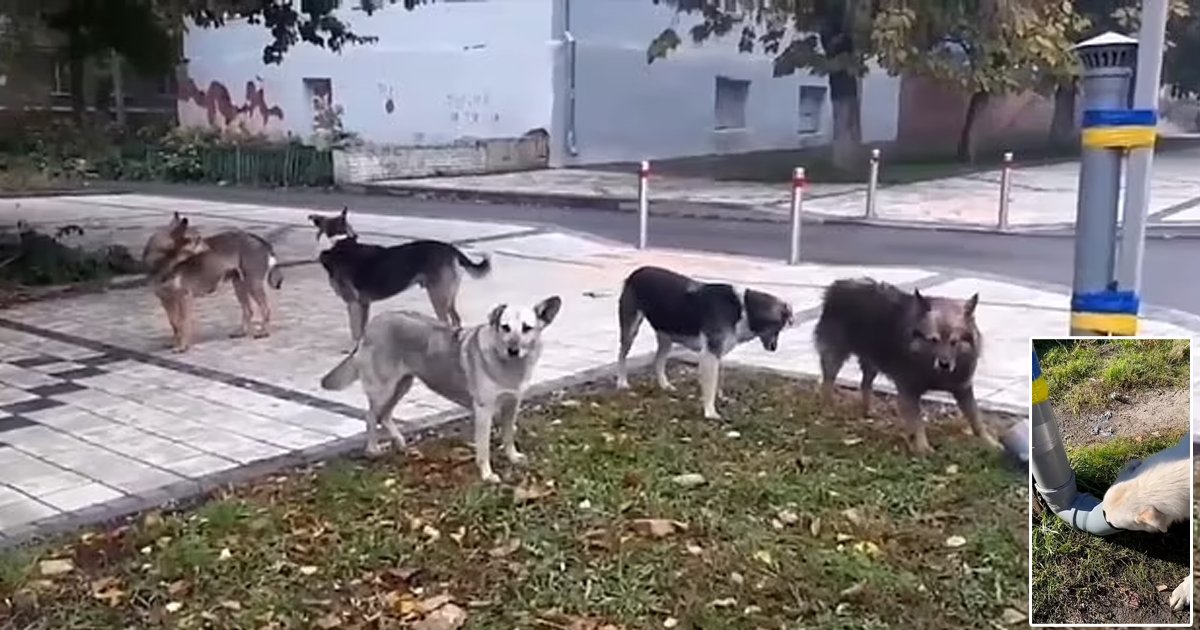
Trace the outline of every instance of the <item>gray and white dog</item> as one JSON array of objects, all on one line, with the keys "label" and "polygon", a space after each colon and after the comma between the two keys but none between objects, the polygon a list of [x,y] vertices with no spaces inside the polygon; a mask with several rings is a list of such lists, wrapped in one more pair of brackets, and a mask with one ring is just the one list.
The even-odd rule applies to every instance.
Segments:
[{"label": "gray and white dog", "polygon": [[366,455],[373,457],[381,453],[376,434],[377,424],[385,429],[399,451],[407,444],[392,419],[393,409],[418,379],[434,392],[473,411],[476,464],[486,482],[500,482],[490,463],[490,438],[494,417],[499,410],[502,427],[502,444],[508,461],[517,465],[526,459],[515,446],[516,419],[525,389],[542,351],[541,332],[554,321],[563,303],[558,296],[551,296],[531,307],[511,308],[502,303],[491,310],[486,323],[463,329],[413,311],[383,313],[370,321],[354,351],[320,381],[324,390],[342,390],[360,378],[368,401]]}]

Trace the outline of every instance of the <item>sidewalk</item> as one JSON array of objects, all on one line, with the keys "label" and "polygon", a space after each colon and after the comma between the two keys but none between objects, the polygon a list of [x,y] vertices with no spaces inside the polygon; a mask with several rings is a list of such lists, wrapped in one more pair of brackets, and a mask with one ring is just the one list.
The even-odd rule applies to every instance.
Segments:
[{"label": "sidewalk", "polygon": [[[560,169],[491,175],[378,181],[364,187],[370,190],[394,194],[536,204],[564,204],[622,210],[636,210],[637,174],[577,169]],[[996,170],[918,183],[881,187],[877,194],[878,223],[992,229],[997,225],[1000,191],[1000,170]],[[652,175],[650,186],[652,214],[730,218],[765,221],[785,221],[790,213],[790,185],[721,181]],[[1009,225],[1016,229],[1069,228],[1075,221],[1079,162],[1023,167],[1018,160],[1012,179]],[[1160,153],[1155,160],[1151,211],[1152,223],[1178,225],[1200,222],[1200,150],[1180,150]],[[813,181],[805,196],[804,212],[816,221],[863,221],[866,198],[866,184],[829,184]]]},{"label": "sidewalk", "polygon": [[[238,308],[230,290],[199,302],[199,340],[191,352],[179,356],[166,350],[168,328],[158,304],[144,287],[23,305],[0,315],[0,545],[129,513],[195,495],[213,487],[311,460],[361,450],[363,396],[357,388],[332,393],[319,389],[318,378],[340,360],[348,338],[345,313],[318,265],[287,267],[282,291],[273,294],[275,333],[263,341],[227,338],[238,322]],[[1064,289],[1027,287],[1000,279],[914,269],[787,265],[763,260],[664,250],[638,251],[584,237],[512,225],[365,215],[354,217],[357,231],[375,243],[422,237],[466,242],[468,249],[492,252],[495,272],[484,280],[464,280],[459,305],[466,321],[479,322],[495,303],[528,303],[554,293],[564,297],[563,313],[546,334],[544,356],[535,377],[535,390],[541,393],[608,374],[615,357],[617,286],[630,269],[643,264],[664,265],[705,279],[733,281],[769,290],[793,302],[800,323],[782,336],[776,354],[750,343],[733,352],[734,364],[811,378],[819,369],[810,339],[822,288],[835,278],[867,274],[931,294],[964,297],[980,291],[979,322],[988,344],[977,378],[977,396],[986,408],[1023,414],[1028,393],[1028,335],[1066,333],[1068,300]],[[139,249],[149,231],[178,209],[205,231],[237,225],[270,236],[283,260],[310,260],[318,251],[303,210],[121,195],[19,200],[0,200],[1,220],[52,223],[85,219],[94,238],[110,235]],[[461,416],[462,412],[418,385],[396,412],[410,430],[429,429]],[[1148,308],[1143,319],[1144,335],[1183,335],[1200,328],[1197,316]],[[375,309],[429,309],[424,293],[414,289]],[[653,348],[653,335],[642,331],[634,351],[645,362]],[[847,383],[857,383],[856,372],[842,374]]]}]

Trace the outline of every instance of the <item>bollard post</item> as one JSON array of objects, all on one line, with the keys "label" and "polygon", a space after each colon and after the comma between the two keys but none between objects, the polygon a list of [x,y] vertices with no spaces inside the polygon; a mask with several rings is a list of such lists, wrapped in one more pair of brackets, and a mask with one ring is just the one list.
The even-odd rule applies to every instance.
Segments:
[{"label": "bollard post", "polygon": [[1007,231],[1009,227],[1009,218],[1013,153],[1011,152],[1005,152],[1003,156],[1003,163],[1000,184],[1000,195],[997,228],[1002,231]]},{"label": "bollard post", "polygon": [[807,184],[804,167],[798,167],[793,170],[791,202],[791,222],[790,245],[788,262],[791,266],[798,264],[800,259],[800,244],[803,196],[803,191]]},{"label": "bollard post", "polygon": [[880,151],[877,147],[871,150],[869,166],[869,174],[865,213],[866,219],[872,219],[876,218],[876,197],[880,160]]},{"label": "bollard post", "polygon": [[639,230],[638,245],[638,249],[645,249],[647,242],[648,216],[649,205],[648,198],[648,180],[650,173],[650,165],[649,161],[642,160],[640,164],[639,172],[638,193]]}]

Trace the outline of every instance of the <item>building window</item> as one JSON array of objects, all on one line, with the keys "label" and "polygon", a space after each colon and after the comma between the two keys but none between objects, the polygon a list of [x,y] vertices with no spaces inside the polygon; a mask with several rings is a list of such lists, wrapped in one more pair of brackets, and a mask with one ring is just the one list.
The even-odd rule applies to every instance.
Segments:
[{"label": "building window", "polygon": [[715,86],[715,128],[719,130],[736,129],[742,129],[746,127],[746,107],[749,91],[750,81],[717,76]]},{"label": "building window", "polygon": [[173,96],[178,93],[176,72],[174,70],[162,75],[160,79],[156,83],[157,91],[159,95],[169,95]]},{"label": "building window", "polygon": [[821,116],[826,96],[827,88],[823,86],[802,85],[799,89],[799,134],[814,134],[820,131]]},{"label": "building window", "polygon": [[51,86],[51,95],[58,96],[64,96],[71,94],[70,77],[70,72],[68,62],[61,60],[56,60],[53,62]]}]

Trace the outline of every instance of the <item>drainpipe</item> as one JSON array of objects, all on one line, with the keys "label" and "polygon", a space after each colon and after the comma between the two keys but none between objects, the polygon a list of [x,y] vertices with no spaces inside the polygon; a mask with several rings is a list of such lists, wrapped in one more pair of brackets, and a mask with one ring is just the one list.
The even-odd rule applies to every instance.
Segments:
[{"label": "drainpipe", "polygon": [[571,32],[571,0],[562,0],[564,29],[563,38],[567,48],[567,102],[565,127],[566,149],[569,155],[577,157],[579,153],[576,136],[576,61],[577,41]]},{"label": "drainpipe", "polygon": [[1058,422],[1050,404],[1047,384],[1041,372],[1038,358],[1035,351],[1033,357],[1032,404],[1030,431],[1030,462],[1036,490],[1055,514],[1076,529],[1098,536],[1107,536],[1119,531],[1107,522],[1100,501],[1090,494],[1078,492],[1074,473],[1070,466]]}]

